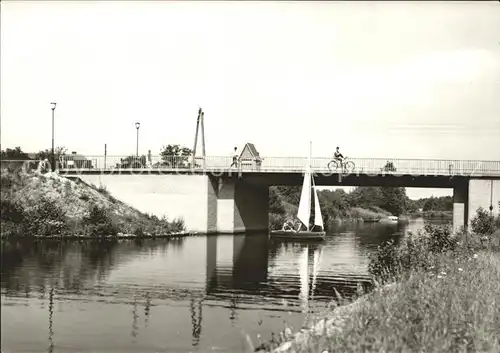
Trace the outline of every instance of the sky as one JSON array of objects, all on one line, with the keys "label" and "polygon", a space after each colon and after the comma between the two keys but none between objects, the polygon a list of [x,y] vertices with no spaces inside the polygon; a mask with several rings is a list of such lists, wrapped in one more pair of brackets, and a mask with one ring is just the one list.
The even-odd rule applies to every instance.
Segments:
[{"label": "sky", "polygon": [[103,155],[106,142],[108,155],[127,155],[136,152],[136,121],[140,121],[139,152],[158,154],[163,144],[193,145],[198,107],[205,112],[206,155],[229,155],[234,146],[243,147],[246,142],[253,142],[262,156],[307,156],[311,140],[314,156],[331,156],[337,144],[348,157],[464,159],[500,160],[500,4],[495,2],[260,2],[84,1],[1,1],[1,148],[19,146],[30,152],[51,147],[51,101],[57,102],[55,113],[55,144],[86,155]]}]

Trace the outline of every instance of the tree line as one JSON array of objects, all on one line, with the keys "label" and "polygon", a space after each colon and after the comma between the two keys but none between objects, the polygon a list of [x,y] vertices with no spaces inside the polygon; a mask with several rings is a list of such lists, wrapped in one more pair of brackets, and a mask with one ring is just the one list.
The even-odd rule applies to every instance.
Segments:
[{"label": "tree line", "polygon": [[[189,158],[194,153],[191,149],[178,144],[169,144],[163,146],[160,150],[160,161],[156,162],[152,167],[187,167],[190,163]],[[41,150],[36,153],[30,158],[29,154],[23,151],[21,147],[18,146],[14,148],[8,148],[0,151],[0,159],[5,160],[28,160],[32,159],[37,160],[51,160],[52,150],[48,149]],[[120,168],[139,168],[145,166],[147,163],[148,159],[146,155],[137,156],[135,155],[130,155],[121,159],[117,166]],[[62,160],[60,159],[67,154],[67,147],[59,146],[54,148],[54,153],[56,161]]]},{"label": "tree line", "polygon": [[[410,199],[406,194],[406,189],[403,187],[355,187],[353,191],[347,192],[342,189],[332,190],[322,190],[317,192],[322,210],[330,217],[337,218],[342,218],[346,217],[351,209],[357,207],[380,213],[388,212],[396,216],[414,213],[421,210],[426,211],[452,211],[453,207],[452,196],[422,198],[417,200]],[[285,211],[284,203],[288,203],[294,205],[298,205],[300,198],[301,186],[275,186],[270,188],[270,213],[283,214]]]}]

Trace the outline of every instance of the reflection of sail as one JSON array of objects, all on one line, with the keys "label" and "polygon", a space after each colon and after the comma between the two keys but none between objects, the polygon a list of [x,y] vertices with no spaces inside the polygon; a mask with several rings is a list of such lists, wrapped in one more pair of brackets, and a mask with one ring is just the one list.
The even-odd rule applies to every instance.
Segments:
[{"label": "reflection of sail", "polygon": [[320,247],[314,250],[313,257],[313,269],[312,271],[313,275],[311,293],[311,299],[313,298],[315,289],[316,289],[317,273],[318,275],[321,260],[322,252],[322,248],[320,245]]},{"label": "reflection of sail", "polygon": [[[314,292],[316,288],[317,276],[318,275],[322,252],[322,247],[315,248],[313,251],[313,256],[312,269],[313,270],[309,271],[310,264],[309,257],[309,245],[303,248],[299,261],[300,287],[300,292],[299,299],[301,300],[302,312],[309,312],[309,299],[313,300]],[[310,273],[312,273],[312,280],[310,280]]]},{"label": "reflection of sail", "polygon": [[309,275],[308,271],[309,265],[308,261],[309,253],[307,245],[303,250],[299,260],[299,264],[300,286],[300,293],[299,298],[301,301],[303,313],[308,311],[309,282]]}]

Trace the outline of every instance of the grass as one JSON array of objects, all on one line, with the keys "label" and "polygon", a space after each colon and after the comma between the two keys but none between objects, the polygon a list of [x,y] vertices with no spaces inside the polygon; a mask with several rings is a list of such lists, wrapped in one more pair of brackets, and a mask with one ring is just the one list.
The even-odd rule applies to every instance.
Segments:
[{"label": "grass", "polygon": [[[500,221],[486,216],[482,210],[478,210],[478,214],[472,224],[472,232],[453,234],[448,226],[426,226],[424,230],[411,235],[398,245],[388,243],[383,245],[371,256],[369,269],[377,281],[377,288],[350,305],[338,308],[317,316],[315,328],[303,334],[297,334],[293,340],[292,335],[281,333],[274,347],[281,344],[282,352],[469,352],[500,352],[500,230],[490,226]],[[269,351],[274,345],[265,344],[259,348]]]},{"label": "grass", "polygon": [[452,259],[445,255],[437,255],[436,262],[438,266],[429,271],[422,269],[415,271],[388,295],[383,291],[374,291],[350,315],[343,323],[341,329],[317,336],[311,336],[299,346],[295,347],[295,352],[437,352],[500,352],[500,257],[491,253],[485,252],[473,257],[457,257]]}]

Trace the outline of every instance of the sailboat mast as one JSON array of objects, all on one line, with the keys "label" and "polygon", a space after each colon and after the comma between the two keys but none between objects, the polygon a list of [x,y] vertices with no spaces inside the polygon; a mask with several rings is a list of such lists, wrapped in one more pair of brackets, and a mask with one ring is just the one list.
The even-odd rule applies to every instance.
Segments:
[{"label": "sailboat mast", "polygon": [[[312,141],[310,141],[308,163],[309,178],[311,178],[311,180],[313,180],[311,170],[311,165],[312,147]],[[309,192],[309,198],[308,203],[310,210],[312,207],[311,208],[312,198],[312,184],[310,184],[311,190],[311,192]],[[309,232],[310,228],[310,220],[307,225],[307,229]]]}]

